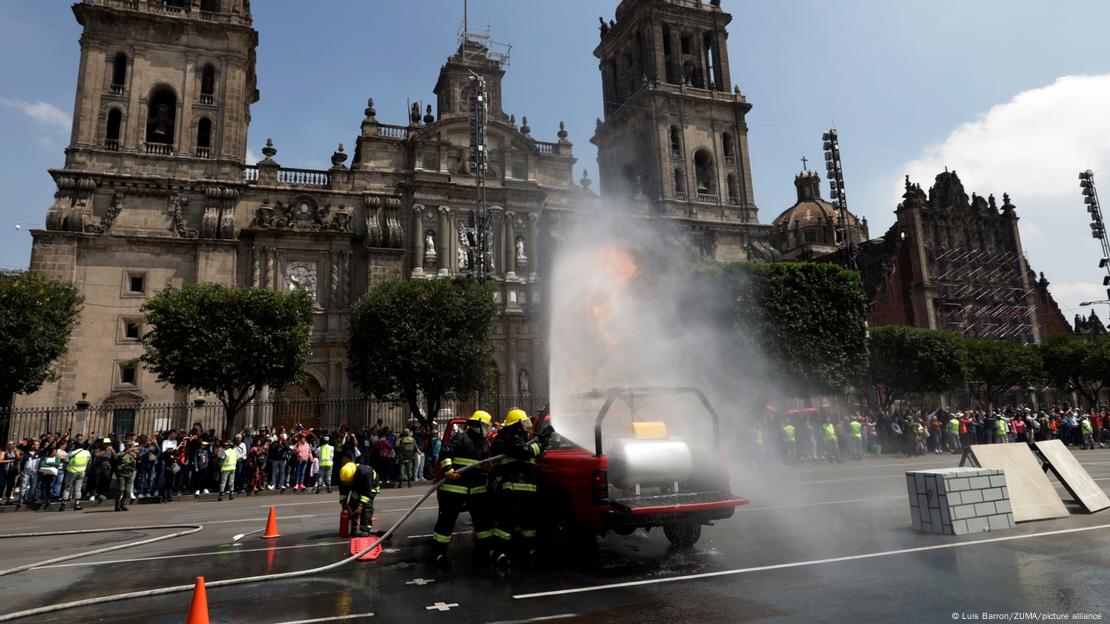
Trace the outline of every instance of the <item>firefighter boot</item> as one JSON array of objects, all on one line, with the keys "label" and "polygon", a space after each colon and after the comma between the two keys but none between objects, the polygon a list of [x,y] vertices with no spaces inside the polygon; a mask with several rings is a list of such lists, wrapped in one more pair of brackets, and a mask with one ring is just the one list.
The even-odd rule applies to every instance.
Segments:
[{"label": "firefighter boot", "polygon": [[433,559],[435,568],[437,573],[444,575],[450,572],[451,564],[448,555],[448,544],[436,542],[433,552]]}]

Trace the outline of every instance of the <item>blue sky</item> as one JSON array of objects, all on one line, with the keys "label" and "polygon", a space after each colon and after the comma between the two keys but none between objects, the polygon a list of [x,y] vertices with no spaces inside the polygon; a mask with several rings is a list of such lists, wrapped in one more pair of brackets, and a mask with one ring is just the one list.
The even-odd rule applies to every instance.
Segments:
[{"label": "blue sky", "polygon": [[[1034,268],[1046,273],[1069,319],[1081,300],[1101,298],[1098,243],[1089,236],[1075,174],[1082,169],[1110,172],[1110,51],[1103,29],[1110,20],[1110,2],[1079,0],[1052,4],[1030,0],[969,0],[924,2],[787,0],[761,1],[723,0],[734,19],[729,40],[733,78],[755,107],[749,117],[756,198],[765,223],[795,201],[792,180],[803,154],[820,163],[820,134],[835,122],[841,132],[850,208],[869,219],[874,237],[890,226],[906,172],[926,186],[945,165],[959,171],[968,189],[982,194],[1010,192],[1021,216],[1026,251]],[[463,0],[324,0],[254,0],[255,24],[260,33],[259,78],[262,100],[254,106],[250,145],[255,154],[271,136],[286,167],[324,167],[339,141],[350,144],[357,133],[367,97],[374,97],[382,121],[404,124],[406,100],[431,102],[437,71],[455,47]],[[30,259],[30,236],[14,225],[41,226],[54,190],[46,169],[61,166],[75,90],[80,31],[65,0],[2,0],[0,6],[0,178],[6,201],[0,221],[0,267],[23,268]],[[504,97],[507,112],[528,116],[536,138],[553,141],[560,120],[565,120],[581,164],[596,180],[595,154],[588,140],[601,110],[600,79],[592,52],[598,40],[597,16],[611,18],[617,0],[471,0],[471,23],[490,26],[496,39],[514,44]],[[1110,198],[1110,176],[1097,177]]]}]

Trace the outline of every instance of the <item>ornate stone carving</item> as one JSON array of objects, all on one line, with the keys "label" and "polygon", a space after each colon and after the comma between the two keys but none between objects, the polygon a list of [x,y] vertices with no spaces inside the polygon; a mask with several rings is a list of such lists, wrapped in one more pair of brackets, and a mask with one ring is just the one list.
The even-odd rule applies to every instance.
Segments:
[{"label": "ornate stone carving", "polygon": [[286,269],[286,273],[285,288],[287,292],[305,291],[309,293],[315,302],[317,295],[317,263],[310,261],[292,261],[287,264]]},{"label": "ornate stone carving", "polygon": [[171,224],[173,231],[177,233],[179,237],[190,239],[195,239],[199,237],[199,232],[195,229],[188,228],[185,222],[184,213],[190,202],[189,198],[178,195],[171,197],[169,210],[171,218]]},{"label": "ornate stone carving", "polygon": [[96,226],[91,225],[92,215],[92,202],[96,187],[96,181],[89,179],[64,176],[57,179],[58,190],[55,195],[55,202],[48,211],[46,222],[47,230],[61,230],[75,232],[98,231]]},{"label": "ornate stone carving", "polygon": [[402,203],[400,197],[390,197],[385,199],[385,219],[387,231],[388,247],[395,249],[401,249],[404,245],[404,227],[400,218],[400,214]]},{"label": "ornate stone carving", "polygon": [[[111,228],[114,221],[122,210],[122,203],[123,199],[121,193],[115,192],[107,210],[101,218],[100,224],[95,226],[85,226],[86,231],[98,233],[107,233]],[[83,209],[77,208],[81,210],[80,217],[82,221],[86,221]],[[83,200],[79,200],[78,206],[82,206]]]}]

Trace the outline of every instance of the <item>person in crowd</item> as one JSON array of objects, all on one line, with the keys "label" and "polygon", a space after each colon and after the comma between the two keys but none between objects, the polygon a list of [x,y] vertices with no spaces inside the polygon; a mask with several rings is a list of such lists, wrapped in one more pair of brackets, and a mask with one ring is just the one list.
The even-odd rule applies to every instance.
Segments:
[{"label": "person in crowd", "polygon": [[397,441],[397,446],[396,453],[399,470],[398,485],[402,482],[406,482],[410,488],[414,478],[413,474],[415,466],[415,460],[417,449],[417,444],[415,439],[410,433],[408,429],[404,429],[401,436]]},{"label": "person in crowd", "polygon": [[13,502],[13,493],[19,478],[19,470],[22,454],[15,442],[9,440],[2,455],[0,455],[0,505]]},{"label": "person in crowd", "polygon": [[323,436],[320,445],[315,452],[318,464],[318,477],[315,484],[315,493],[319,493],[322,485],[326,490],[330,495],[332,480],[332,474],[334,462],[335,449],[332,444],[329,436]]},{"label": "person in crowd", "polygon": [[287,462],[291,456],[291,451],[287,443],[287,435],[282,431],[270,445],[269,456],[269,462],[271,470],[271,476],[269,489],[277,489],[283,494],[288,484]]},{"label": "person in crowd", "polygon": [[231,441],[225,441],[221,444],[221,449],[216,457],[219,473],[219,480],[217,488],[218,497],[217,501],[222,501],[225,493],[228,494],[229,500],[234,500],[235,490],[235,476],[238,463],[238,457],[234,446]]},{"label": "person in crowd", "polygon": [[293,488],[296,493],[298,493],[305,488],[304,481],[313,457],[312,448],[308,443],[304,434],[298,434],[295,439],[292,449],[293,458],[295,462],[295,478]]},{"label": "person in crowd", "polygon": [[159,464],[162,470],[161,483],[161,492],[160,503],[166,503],[174,502],[175,485],[177,476],[182,469],[179,460],[180,450],[175,441],[174,445],[163,445],[164,450],[161,452]]},{"label": "person in crowd", "polygon": [[16,508],[17,510],[24,505],[29,506],[34,503],[37,490],[39,460],[41,459],[39,448],[40,444],[37,439],[31,439],[26,444],[22,454],[22,459],[20,483],[20,497]]},{"label": "person in crowd", "polygon": [[790,464],[795,463],[797,459],[796,428],[788,418],[782,428],[782,445],[785,463]]},{"label": "person in crowd", "polygon": [[390,442],[391,435],[390,430],[387,426],[382,432],[375,444],[376,453],[378,458],[378,467],[377,471],[383,483],[386,487],[390,487],[393,482],[396,478],[395,469],[395,464],[396,458],[394,445]]},{"label": "person in crowd", "polygon": [[77,511],[82,509],[81,503],[82,489],[86,481],[87,471],[92,458],[91,454],[83,444],[74,448],[70,454],[64,472],[63,494],[58,511],[64,511],[67,501],[73,501],[73,509]]},{"label": "person in crowd", "polygon": [[38,480],[41,503],[40,510],[47,510],[54,499],[54,483],[63,470],[66,454],[64,450],[54,447],[39,460],[38,472]]},{"label": "person in crowd", "polygon": [[192,472],[190,489],[194,491],[194,499],[199,498],[202,494],[209,494],[208,481],[208,472],[212,457],[209,441],[198,438],[194,444],[191,440],[187,447],[192,447],[191,455],[192,459],[190,464]]},{"label": "person in crowd", "polygon": [[117,490],[114,511],[129,511],[125,504],[130,496],[131,489],[137,468],[138,443],[132,441],[123,452],[119,453],[116,459],[114,469],[117,480]]}]

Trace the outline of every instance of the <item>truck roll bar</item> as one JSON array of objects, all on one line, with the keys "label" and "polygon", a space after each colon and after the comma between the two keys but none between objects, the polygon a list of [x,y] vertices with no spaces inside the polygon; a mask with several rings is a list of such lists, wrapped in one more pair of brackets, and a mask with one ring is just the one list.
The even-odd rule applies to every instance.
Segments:
[{"label": "truck roll bar", "polygon": [[595,456],[602,456],[602,424],[616,398],[626,395],[631,399],[637,396],[645,396],[669,394],[692,394],[696,396],[712,419],[714,447],[719,448],[720,431],[719,416],[702,391],[698,388],[691,386],[682,386],[678,387],[615,387],[602,390],[594,390],[580,396],[591,398],[604,396],[606,399],[595,421],[594,431],[595,445]]}]

